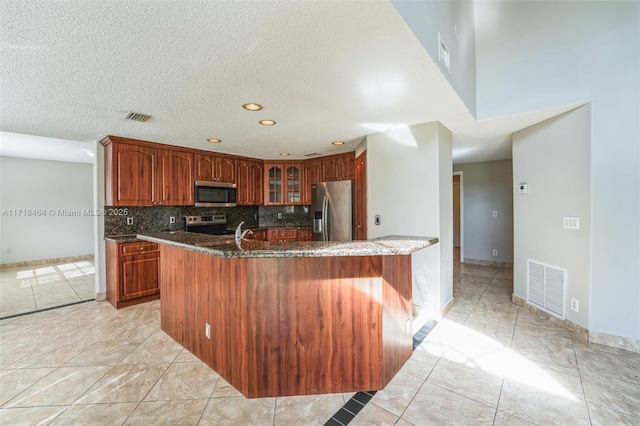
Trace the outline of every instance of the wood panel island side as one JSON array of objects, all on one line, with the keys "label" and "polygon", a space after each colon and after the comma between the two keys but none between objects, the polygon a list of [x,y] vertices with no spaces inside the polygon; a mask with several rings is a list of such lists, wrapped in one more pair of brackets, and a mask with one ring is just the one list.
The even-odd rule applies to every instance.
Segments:
[{"label": "wood panel island side", "polygon": [[242,241],[240,248],[233,239],[193,233],[177,232],[137,236],[140,239],[160,243],[161,329],[213,369],[247,398],[379,390],[386,385],[412,354],[412,285],[410,253],[436,243],[438,238],[392,236],[370,241],[277,243]]}]

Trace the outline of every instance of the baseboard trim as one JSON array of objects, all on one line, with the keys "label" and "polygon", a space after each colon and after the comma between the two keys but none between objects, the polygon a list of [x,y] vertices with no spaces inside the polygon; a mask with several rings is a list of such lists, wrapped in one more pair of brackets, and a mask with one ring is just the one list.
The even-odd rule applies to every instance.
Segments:
[{"label": "baseboard trim", "polygon": [[16,268],[36,266],[42,266],[54,263],[73,262],[90,260],[94,260],[94,254],[87,254],[89,255],[71,256],[65,257],[44,259],[9,263],[0,264],[0,271],[3,271]]},{"label": "baseboard trim", "polygon": [[490,266],[502,268],[506,268],[513,269],[513,263],[507,262],[492,261],[473,259],[468,258],[464,258],[462,263],[484,266]]},{"label": "baseboard trim", "polygon": [[96,293],[96,297],[95,300],[98,301],[102,301],[106,300],[107,293],[105,292],[103,293]]},{"label": "baseboard trim", "polygon": [[633,352],[640,353],[640,340],[629,338],[622,337],[605,333],[597,332],[593,331],[589,331],[589,341],[598,344],[608,346]]},{"label": "baseboard trim", "polygon": [[513,294],[512,299],[513,303],[522,308],[534,313],[548,320],[565,328],[582,340],[589,342],[634,352],[640,353],[640,341],[635,339],[622,337],[614,335],[592,331],[585,328],[571,321],[559,319],[529,304],[522,298]]},{"label": "baseboard trim", "polygon": [[454,298],[452,297],[445,305],[441,310],[440,313],[440,317],[441,319],[444,318],[451,309],[453,306],[454,302]]}]

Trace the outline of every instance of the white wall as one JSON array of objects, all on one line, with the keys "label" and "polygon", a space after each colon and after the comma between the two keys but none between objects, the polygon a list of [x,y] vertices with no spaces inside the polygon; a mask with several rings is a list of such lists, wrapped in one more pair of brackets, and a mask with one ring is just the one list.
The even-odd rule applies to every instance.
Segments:
[{"label": "white wall", "polygon": [[[512,160],[501,160],[487,162],[460,164],[454,165],[453,171],[463,171],[463,195],[464,215],[462,219],[464,232],[464,257],[470,259],[505,262],[513,263],[513,191]],[[498,256],[493,256],[493,249],[498,249]],[[493,218],[492,211],[497,211],[498,216]]]},{"label": "white wall", "polygon": [[[530,193],[519,195],[514,185],[515,254],[514,275],[514,293],[525,300],[527,293],[527,259],[567,269],[567,319],[586,328],[589,324],[590,256],[590,202],[589,167],[590,111],[588,105],[525,129],[513,135],[514,184],[526,182]],[[580,230],[563,230],[563,216],[580,217]],[[570,311],[570,298],[579,299],[580,313]]]},{"label": "white wall", "polygon": [[437,1],[391,0],[394,6],[416,37],[425,48],[436,64],[440,64],[439,59],[439,43],[438,34],[441,34],[451,54],[451,70],[450,74],[441,67],[443,73],[471,113],[475,115],[476,109],[476,58],[475,37],[474,2],[470,0],[449,1],[445,0]]},{"label": "white wall", "polygon": [[[476,2],[477,117],[484,119],[582,102],[591,102],[591,163],[590,167],[592,240],[591,247],[591,302],[589,330],[640,340],[640,200],[640,128],[638,123],[640,105],[640,2],[559,2]],[[557,239],[552,238],[547,245],[554,246]],[[514,161],[514,174],[519,173]]]},{"label": "white wall", "polygon": [[[68,216],[52,215],[49,210],[66,209],[71,210],[93,209],[93,165],[89,164],[10,157],[0,157],[0,208],[3,212],[0,223],[0,263],[8,263],[92,254],[94,250],[93,216]],[[4,209],[44,209],[48,213],[44,216],[12,215]]]},{"label": "white wall", "polygon": [[[442,307],[452,298],[452,240],[451,133],[439,123],[428,123],[409,127],[404,126],[382,133],[367,136],[367,226],[369,239],[392,234],[440,237],[440,243],[412,254],[413,270],[413,305],[423,308],[422,312],[431,318],[437,317]],[[380,215],[381,225],[375,225],[375,215]]]}]

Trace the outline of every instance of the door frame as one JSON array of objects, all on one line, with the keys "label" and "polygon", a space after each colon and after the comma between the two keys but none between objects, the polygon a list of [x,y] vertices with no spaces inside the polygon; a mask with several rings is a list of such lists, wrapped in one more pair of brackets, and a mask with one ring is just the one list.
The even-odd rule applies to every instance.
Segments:
[{"label": "door frame", "polygon": [[463,171],[454,171],[452,176],[460,176],[460,204],[459,202],[460,208],[460,262],[464,264],[464,197]]}]

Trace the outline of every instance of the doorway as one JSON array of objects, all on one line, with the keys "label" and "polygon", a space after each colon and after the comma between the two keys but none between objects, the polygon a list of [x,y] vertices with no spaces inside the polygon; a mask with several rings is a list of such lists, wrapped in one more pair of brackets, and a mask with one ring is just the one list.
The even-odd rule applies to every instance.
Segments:
[{"label": "doorway", "polygon": [[459,172],[454,172],[452,177],[453,193],[453,236],[454,256],[453,254],[454,263],[464,263],[464,250],[463,252],[464,240],[463,205],[463,172]]}]

